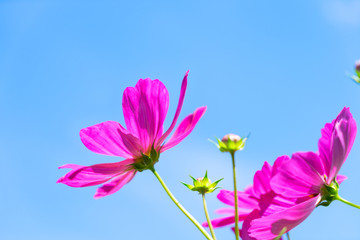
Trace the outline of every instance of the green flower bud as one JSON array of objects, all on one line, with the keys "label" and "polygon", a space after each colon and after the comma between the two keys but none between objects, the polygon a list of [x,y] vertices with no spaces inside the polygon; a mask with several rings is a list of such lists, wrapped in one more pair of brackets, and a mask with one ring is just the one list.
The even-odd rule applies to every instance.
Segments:
[{"label": "green flower bud", "polygon": [[191,176],[190,176],[193,180],[193,185],[188,185],[190,184],[183,183],[188,189],[199,192],[199,194],[204,194],[213,192],[220,187],[216,187],[217,185],[223,178],[216,181],[217,182],[212,183],[210,179],[209,180],[207,176],[207,172],[206,170],[205,176],[196,179]]},{"label": "green flower bud", "polygon": [[233,152],[233,153],[240,150],[240,151],[244,148],[246,140],[248,139],[248,137],[242,138],[240,136],[233,134],[227,134],[221,140],[217,138],[216,137],[218,144],[214,143],[219,149],[222,152]]}]

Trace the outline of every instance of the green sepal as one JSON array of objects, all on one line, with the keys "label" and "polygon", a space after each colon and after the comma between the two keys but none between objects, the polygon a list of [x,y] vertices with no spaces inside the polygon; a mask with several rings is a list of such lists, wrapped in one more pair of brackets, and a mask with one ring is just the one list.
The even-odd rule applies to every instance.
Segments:
[{"label": "green sepal", "polygon": [[321,200],[318,206],[324,206],[326,207],[330,205],[331,203],[332,202],[337,199],[338,194],[339,186],[338,182],[335,180],[328,185],[323,185],[320,190],[321,198]]},{"label": "green sepal", "polygon": [[150,151],[149,155],[143,154],[145,153],[141,153],[141,157],[135,160],[135,163],[131,164],[135,170],[141,172],[145,170],[152,169],[154,169],[154,165],[159,161],[160,154],[160,150],[159,152],[155,150],[154,145],[153,145]]},{"label": "green sepal", "polygon": [[212,183],[210,179],[209,179],[207,175],[207,171],[206,170],[205,176],[201,178],[196,179],[190,175],[190,177],[193,181],[193,186],[182,182],[188,189],[199,192],[199,194],[204,194],[213,192],[220,187],[216,187],[217,185],[223,178],[216,181],[217,182]]},{"label": "green sepal", "polygon": [[357,72],[357,75],[359,76],[352,75],[351,77],[353,80],[354,81],[359,84],[360,84],[360,72]]},{"label": "green sepal", "polygon": [[236,140],[232,140],[229,136],[227,140],[220,140],[219,138],[215,137],[217,141],[217,145],[215,142],[211,141],[213,143],[214,143],[221,152],[228,152],[233,153],[237,151],[242,151],[245,146],[246,141],[248,138],[250,134],[246,137],[242,138],[236,135],[232,134],[225,135],[227,136],[229,135],[236,136],[237,138]]}]

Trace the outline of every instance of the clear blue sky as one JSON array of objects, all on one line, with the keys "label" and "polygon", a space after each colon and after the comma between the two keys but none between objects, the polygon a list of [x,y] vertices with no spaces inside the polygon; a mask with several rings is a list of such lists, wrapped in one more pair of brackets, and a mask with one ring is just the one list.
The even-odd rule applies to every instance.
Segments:
[{"label": "clear blue sky", "polygon": [[[169,200],[150,172],[143,172],[117,193],[99,200],[94,200],[95,187],[77,189],[54,183],[67,170],[57,170],[58,166],[68,163],[87,165],[98,163],[119,161],[119,158],[98,155],[86,149],[78,138],[80,129],[108,120],[124,123],[121,106],[122,92],[128,86],[134,86],[139,78],[157,78],[164,82],[170,92],[170,108],[165,124],[169,126],[176,107],[183,75],[190,69],[188,88],[181,119],[200,105],[208,105],[208,110],[191,135],[176,147],[163,154],[156,168],[181,202],[201,222],[205,220],[200,197],[183,186],[179,181],[190,182],[189,174],[198,178],[207,170],[211,179],[225,178],[220,185],[226,189],[232,189],[230,156],[219,152],[207,139],[233,132],[242,135],[252,133],[245,150],[237,155],[239,181],[240,189],[251,183],[253,174],[266,160],[272,163],[277,156],[300,151],[316,150],[321,127],[335,117],[344,106],[349,106],[356,120],[360,123],[360,87],[346,77],[345,72],[353,70],[354,61],[360,57],[360,0],[246,1],[140,1],[0,0],[0,152],[2,188],[0,202],[0,240],[22,240],[175,239],[202,239],[202,236]],[[359,220],[360,212],[336,201],[328,208],[320,207],[301,225],[292,231],[292,239],[359,240],[360,236]],[[348,180],[341,185],[341,196],[360,204],[360,136],[358,136],[346,163],[340,173],[348,176]],[[212,217],[216,217],[214,210],[222,206],[214,194],[207,197]],[[228,227],[217,231],[218,239],[233,239],[233,234]]]}]

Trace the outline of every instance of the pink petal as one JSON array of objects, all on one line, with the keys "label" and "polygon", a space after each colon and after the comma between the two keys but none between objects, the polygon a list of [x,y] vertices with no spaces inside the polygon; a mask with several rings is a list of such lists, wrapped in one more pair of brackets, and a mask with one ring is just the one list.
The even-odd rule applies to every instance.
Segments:
[{"label": "pink petal", "polygon": [[343,175],[337,175],[336,178],[336,182],[337,180],[338,184],[340,184],[344,181],[347,180],[347,176]]},{"label": "pink petal", "polygon": [[351,149],[355,139],[357,128],[356,123],[351,114],[349,108],[344,108],[340,113],[335,121],[332,137],[331,147],[332,151],[331,168],[329,176],[329,181],[332,181],[339,171],[341,167],[345,161]]},{"label": "pink petal", "polygon": [[186,90],[187,86],[187,79],[189,71],[187,71],[183,79],[181,87],[180,95],[177,108],[175,114],[175,115],[171,124],[167,131],[157,140],[157,147],[161,147],[160,146],[169,135],[174,128],[176,124],[178,118],[181,111],[184,100]]},{"label": "pink petal", "polygon": [[119,162],[114,163],[110,163],[98,164],[90,166],[83,166],[72,164],[67,164],[58,168],[71,168],[72,170],[62,177],[58,179],[57,183],[62,183],[72,187],[84,187],[97,185],[105,182],[109,180],[115,176],[120,174],[128,170],[130,166],[128,166],[134,162],[134,160],[126,160]]},{"label": "pink petal", "polygon": [[277,175],[278,169],[280,169],[282,164],[290,160],[290,157],[286,155],[282,156],[281,156],[276,159],[273,165],[272,170],[272,175],[273,177],[276,173]]},{"label": "pink petal", "polygon": [[[261,217],[257,208],[250,213],[244,221],[242,227],[242,229],[240,231],[240,235],[242,240],[256,240],[256,239],[249,236],[249,232],[250,224],[251,221],[260,217]],[[235,230],[234,228],[233,231]]]},{"label": "pink petal", "polygon": [[284,210],[264,217],[256,218],[250,222],[249,236],[256,239],[267,240],[271,240],[275,238],[281,231],[285,226],[288,232],[306,219],[316,207],[322,197],[318,196],[319,197],[312,198],[306,201]]},{"label": "pink petal", "polygon": [[[216,218],[216,219],[211,220],[211,222],[214,228],[220,227],[232,224],[235,222],[235,217],[233,214],[232,216]],[[208,223],[206,222],[205,222],[201,224],[203,225],[201,226],[208,227]]]},{"label": "pink petal", "polygon": [[324,174],[328,177],[330,173],[331,161],[331,138],[335,120],[333,120],[332,123],[326,123],[323,129],[321,129],[321,137],[318,142],[318,145],[320,158],[324,167]]},{"label": "pink petal", "polygon": [[[247,193],[238,191],[238,207],[244,209],[253,209],[258,207],[258,200],[254,198],[254,197]],[[217,196],[218,199],[222,202],[228,205],[233,206],[235,205],[234,200],[234,193],[233,191],[225,190],[220,190],[219,194]]]},{"label": "pink petal", "polygon": [[314,153],[310,152],[300,152],[294,154],[291,160],[287,161],[280,166],[282,167],[278,169],[278,173],[271,178],[271,186],[273,190],[277,193],[287,197],[292,198],[303,197],[319,193],[321,187],[324,183],[324,179],[317,170],[321,169],[319,164],[321,161],[318,155]]},{"label": "pink petal", "polygon": [[233,208],[221,208],[214,211],[216,212],[214,213],[219,214],[229,214],[234,215],[235,213],[235,209]]},{"label": "pink petal", "polygon": [[266,193],[271,191],[270,182],[271,177],[272,173],[272,169],[271,165],[267,162],[265,161],[261,170],[257,171],[254,176],[254,191],[257,197],[259,198],[261,195],[266,194]]},{"label": "pink petal", "polygon": [[[232,216],[222,217],[211,220],[211,222],[214,228],[220,227],[235,223],[235,215],[230,215]],[[248,216],[249,212],[245,212],[239,211],[239,222],[243,221],[243,220]],[[208,227],[208,223],[206,222],[205,221],[202,225],[205,227]]]},{"label": "pink petal", "polygon": [[286,209],[292,207],[297,204],[304,201],[309,199],[309,196],[305,199],[298,199],[288,198],[284,196],[275,194],[274,192],[270,192],[262,196],[259,202],[260,213],[262,216],[266,216]]},{"label": "pink petal", "polygon": [[133,156],[141,156],[140,152],[142,148],[137,138],[131,134],[118,123],[114,121],[108,121],[80,130],[80,136],[81,140],[86,147],[90,150],[96,153],[114,156],[118,156],[126,158],[130,158]]},{"label": "pink petal", "polygon": [[169,102],[169,95],[167,90],[163,83],[156,79],[152,81],[152,80],[148,78],[146,79],[140,79],[135,87],[129,87],[125,89],[123,96],[123,100],[122,104],[125,121],[128,130],[133,134],[139,138],[145,152],[145,153],[149,152],[156,139],[161,136],[163,129],[163,124],[168,110]]},{"label": "pink petal", "polygon": [[126,183],[130,182],[135,175],[136,174],[136,170],[132,170],[125,173],[114,178],[114,179],[97,189],[97,191],[94,197],[96,199],[110,195],[116,192],[122,188]]},{"label": "pink petal", "polygon": [[187,116],[180,124],[177,128],[172,136],[167,143],[164,144],[161,148],[161,152],[162,152],[173,147],[179,143],[192,132],[197,123],[204,114],[206,110],[206,107],[201,107],[197,109],[196,109],[194,113]]}]

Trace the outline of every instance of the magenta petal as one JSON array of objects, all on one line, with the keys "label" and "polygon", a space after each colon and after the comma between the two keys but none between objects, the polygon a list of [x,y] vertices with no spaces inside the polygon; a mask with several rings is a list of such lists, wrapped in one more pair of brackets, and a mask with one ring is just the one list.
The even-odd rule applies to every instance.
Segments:
[{"label": "magenta petal", "polygon": [[167,90],[163,83],[158,80],[152,80],[148,78],[146,79],[140,79],[135,87],[129,87],[125,89],[123,96],[123,100],[122,104],[125,121],[128,130],[140,139],[145,152],[149,152],[156,139],[162,135],[164,119],[165,119],[168,109],[169,103],[169,95]]},{"label": "magenta petal", "polygon": [[180,95],[177,108],[175,114],[175,115],[171,124],[167,131],[157,140],[157,147],[161,147],[160,146],[169,135],[174,128],[176,124],[178,118],[180,114],[184,100],[187,86],[187,79],[189,71],[187,71],[183,79],[180,92]]},{"label": "magenta petal", "polygon": [[316,163],[321,162],[318,155],[314,153],[310,152],[301,152],[293,154],[292,159],[283,163],[279,169],[277,174],[272,177],[271,182],[271,186],[273,190],[277,193],[290,198],[305,197],[314,194],[318,194],[322,185],[324,184],[324,178],[319,174],[318,170],[321,166]]},{"label": "magenta petal", "polygon": [[316,207],[319,202],[321,198],[319,195],[318,197],[312,198],[295,206],[273,214],[263,217],[258,218],[251,221],[249,230],[250,236],[256,239],[267,240],[271,240],[275,238],[281,231],[285,226],[288,232],[306,219]]},{"label": "magenta petal", "polygon": [[197,109],[196,109],[194,113],[187,116],[180,124],[177,128],[174,133],[169,140],[169,141],[164,144],[161,148],[161,152],[162,152],[173,147],[179,143],[192,132],[197,123],[204,114],[206,110],[206,107],[201,107]]},{"label": "magenta petal", "polygon": [[270,181],[272,174],[272,168],[270,164],[269,163],[265,161],[261,170],[257,171],[254,176],[254,182],[253,189],[254,187],[254,192],[258,198],[262,195],[267,193],[271,191],[270,182]]},{"label": "magenta petal", "polygon": [[321,137],[318,142],[318,145],[320,158],[324,167],[324,171],[326,176],[329,176],[330,172],[331,164],[331,138],[335,120],[333,120],[332,123],[326,123],[324,127],[324,128],[321,129]]},{"label": "magenta petal", "polygon": [[107,196],[116,192],[122,188],[125,184],[132,180],[133,177],[135,176],[136,172],[135,170],[131,170],[133,171],[129,171],[119,176],[115,177],[110,181],[99,188],[98,188],[96,193],[94,196],[95,200],[96,199]]},{"label": "magenta petal", "polygon": [[118,123],[114,121],[108,121],[80,130],[80,136],[81,140],[86,147],[90,150],[96,153],[114,156],[118,156],[126,158],[130,158],[135,155],[136,156],[140,154],[139,151],[141,148],[139,144],[139,140],[134,136],[129,133]]},{"label": "magenta petal", "polygon": [[[257,208],[250,213],[244,221],[242,227],[242,229],[240,231],[240,235],[242,240],[256,240],[256,239],[249,236],[249,234],[250,222],[255,219],[260,217],[259,211]],[[234,229],[233,230],[234,232]]]},{"label": "magenta petal", "polygon": [[332,135],[332,147],[331,145],[332,153],[331,170],[329,176],[329,181],[331,181],[338,173],[341,167],[345,161],[351,149],[355,139],[357,128],[356,123],[352,116],[348,108],[344,108],[340,113],[335,121],[334,127]]},{"label": "magenta petal", "polygon": [[[218,218],[211,220],[211,222],[214,228],[220,227],[228,225],[235,223],[235,216],[233,215],[231,216]],[[208,227],[208,223],[206,222],[205,221],[202,225],[205,227]]]},{"label": "magenta petal", "polygon": [[[235,223],[235,215],[231,215],[231,216],[222,217],[211,220],[211,222],[214,228],[220,227]],[[249,212],[245,212],[239,211],[239,222],[243,221],[243,220],[248,216]],[[208,227],[207,221],[202,224],[204,227]]]},{"label": "magenta petal", "polygon": [[[238,191],[238,207],[244,209],[253,209],[258,207],[258,200],[253,198],[252,195],[248,194],[247,193]],[[234,193],[233,191],[225,190],[221,190],[217,196],[218,199],[222,202],[226,204],[231,206],[235,206],[234,199]]]},{"label": "magenta petal", "polygon": [[225,214],[229,215],[230,214],[234,215],[235,213],[235,209],[233,208],[221,208],[214,211],[216,212],[214,213],[219,214]]},{"label": "magenta petal", "polygon": [[347,176],[343,175],[337,175],[336,180],[338,183],[339,184],[340,184],[344,181],[347,180]]},{"label": "magenta petal", "polygon": [[273,177],[276,173],[277,175],[278,169],[280,169],[282,164],[290,160],[290,157],[286,155],[284,155],[279,157],[275,160],[275,161],[272,168],[272,175]]},{"label": "magenta petal", "polygon": [[117,175],[120,174],[129,169],[129,165],[133,163],[133,160],[126,160],[114,163],[110,163],[98,164],[90,166],[83,166],[72,164],[67,164],[58,168],[72,168],[72,170],[58,180],[57,183],[62,183],[72,187],[84,187],[97,185],[105,182]]}]

